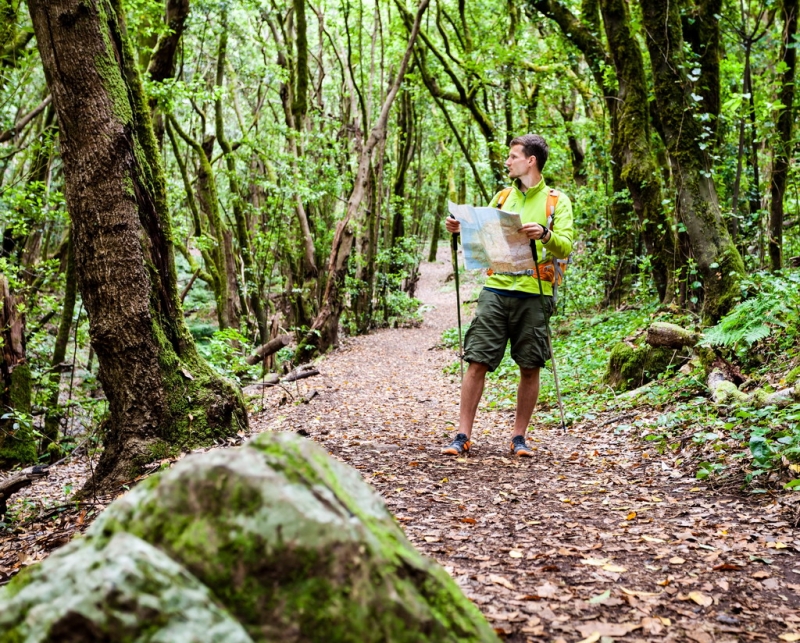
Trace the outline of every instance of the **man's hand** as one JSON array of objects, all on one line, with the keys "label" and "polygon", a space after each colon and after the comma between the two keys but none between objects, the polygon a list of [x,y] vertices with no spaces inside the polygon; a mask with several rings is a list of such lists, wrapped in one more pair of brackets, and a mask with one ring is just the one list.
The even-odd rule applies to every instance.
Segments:
[{"label": "man's hand", "polygon": [[544,228],[540,224],[534,223],[525,223],[518,231],[523,233],[530,239],[538,240],[542,238],[544,232]]},{"label": "man's hand", "polygon": [[460,222],[456,219],[451,217],[447,217],[445,221],[446,228],[449,233],[454,234],[460,234]]}]

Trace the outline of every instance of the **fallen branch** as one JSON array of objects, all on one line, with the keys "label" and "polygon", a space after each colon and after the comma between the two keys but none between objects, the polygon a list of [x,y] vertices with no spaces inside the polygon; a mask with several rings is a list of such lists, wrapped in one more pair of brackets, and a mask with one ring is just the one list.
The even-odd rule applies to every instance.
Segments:
[{"label": "fallen branch", "polygon": [[254,365],[262,360],[266,357],[276,352],[291,342],[291,335],[286,334],[275,338],[257,348],[251,355],[246,358],[246,363],[249,365]]},{"label": "fallen branch", "polygon": [[800,401],[800,382],[792,388],[786,388],[771,393],[758,389],[749,394],[743,392],[719,369],[715,368],[708,376],[707,383],[713,402],[718,405],[727,404],[748,404],[760,408],[768,406],[784,407]]},{"label": "fallen branch", "polygon": [[691,347],[697,344],[699,340],[699,335],[694,332],[686,330],[675,324],[663,322],[654,322],[649,327],[647,331],[646,343],[652,346],[656,347],[660,346],[674,348]]},{"label": "fallen branch", "polygon": [[321,374],[313,365],[307,364],[300,366],[285,377],[281,381],[285,383],[307,378]]},{"label": "fallen branch", "polygon": [[37,465],[23,470],[0,481],[0,515],[4,515],[7,510],[7,501],[13,494],[30,485],[36,480],[49,476],[49,467],[45,465]]}]

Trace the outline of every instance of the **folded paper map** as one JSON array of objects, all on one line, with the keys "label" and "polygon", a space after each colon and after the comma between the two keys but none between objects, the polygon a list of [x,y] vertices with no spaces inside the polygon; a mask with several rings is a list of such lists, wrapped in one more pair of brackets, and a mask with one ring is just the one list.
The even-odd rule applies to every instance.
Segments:
[{"label": "folded paper map", "polygon": [[489,207],[474,207],[470,205],[459,205],[449,202],[449,212],[461,223],[461,237],[466,270],[491,269],[495,272],[521,272],[535,267],[530,246],[530,241],[524,233],[518,232],[522,225],[519,214],[512,213]]}]

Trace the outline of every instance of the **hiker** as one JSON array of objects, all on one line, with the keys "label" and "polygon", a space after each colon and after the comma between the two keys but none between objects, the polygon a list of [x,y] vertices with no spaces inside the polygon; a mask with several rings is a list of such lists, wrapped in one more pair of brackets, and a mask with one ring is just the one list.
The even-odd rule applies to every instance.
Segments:
[{"label": "hiker", "polygon": [[[542,266],[540,283],[535,275],[486,272],[489,276],[478,299],[476,314],[466,334],[464,356],[469,365],[462,382],[459,421],[456,437],[441,453],[451,455],[462,455],[470,449],[474,419],[483,392],[486,373],[498,367],[504,355],[507,343],[511,341],[511,356],[521,369],[516,411],[511,444],[511,452],[518,456],[533,456],[532,449],[526,445],[525,434],[538,398],[540,370],[550,357],[546,324],[554,309],[553,292],[554,269],[547,273]],[[572,251],[573,233],[572,205],[565,194],[547,188],[541,173],[547,160],[549,148],[543,137],[531,133],[511,140],[506,166],[512,185],[495,195],[490,205],[519,215],[523,224],[521,230],[536,243],[538,257],[565,259]],[[451,234],[460,233],[460,223],[455,218],[447,218],[446,227]]]}]

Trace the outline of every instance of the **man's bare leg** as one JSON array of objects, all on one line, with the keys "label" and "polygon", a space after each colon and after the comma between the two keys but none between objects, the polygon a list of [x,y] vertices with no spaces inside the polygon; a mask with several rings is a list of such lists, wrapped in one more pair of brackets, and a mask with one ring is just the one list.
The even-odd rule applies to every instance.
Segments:
[{"label": "man's bare leg", "polygon": [[484,388],[486,374],[488,371],[488,366],[482,363],[472,362],[469,366],[462,382],[461,390],[460,411],[458,433],[464,433],[470,439],[477,410]]},{"label": "man's bare leg", "polygon": [[[518,389],[516,413],[513,433],[512,438],[519,435],[524,436],[529,425],[532,414],[538,399],[540,383],[540,368],[528,369],[520,367],[520,380]],[[462,394],[462,408],[463,406],[463,392]]]}]

